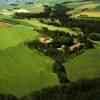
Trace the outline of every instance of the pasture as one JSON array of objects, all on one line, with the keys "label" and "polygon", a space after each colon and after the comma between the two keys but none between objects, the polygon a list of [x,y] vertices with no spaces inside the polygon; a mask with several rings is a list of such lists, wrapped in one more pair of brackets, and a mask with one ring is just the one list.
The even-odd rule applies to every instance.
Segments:
[{"label": "pasture", "polygon": [[37,5],[26,7],[24,7],[24,8],[33,13],[40,13],[44,12],[44,6],[41,4],[37,4]]},{"label": "pasture", "polygon": [[81,78],[91,78],[100,77],[100,62],[98,61],[100,58],[100,41],[97,46],[96,45],[95,49],[91,49],[86,51],[82,54],[77,56],[71,60],[65,63],[65,67],[66,67],[67,74],[70,80],[71,79],[72,81],[76,81]]},{"label": "pasture", "polygon": [[[12,27],[6,28],[0,28],[0,49],[5,49],[12,46],[15,46],[23,42],[34,39],[38,38],[40,36],[38,32],[34,31],[33,30],[18,26],[14,25]],[[2,27],[4,27],[3,25]]]},{"label": "pasture", "polygon": [[37,51],[33,50],[31,50],[23,45],[21,44],[19,45],[17,45],[4,50],[0,51],[0,84],[0,93],[11,94],[15,94],[13,95],[20,96],[25,95],[33,91],[40,90],[42,88],[44,88],[49,87],[54,85],[59,84],[56,74],[55,75],[52,71],[53,60],[43,55]]},{"label": "pasture", "polygon": [[[99,13],[100,9],[100,2],[93,1],[89,1],[87,2],[83,2],[73,3],[69,3],[68,6],[69,7],[75,8],[67,13],[70,14],[71,14],[71,18],[77,18],[81,15],[91,17],[100,17],[100,11]],[[82,10],[85,9],[87,10]]]},{"label": "pasture", "polygon": [[[40,33],[34,30],[34,28],[39,29],[43,28],[44,27],[49,29],[50,30],[56,30],[61,31],[68,32],[71,34],[75,34],[82,33],[81,30],[76,31],[70,28],[66,27],[59,27],[52,25],[45,24],[41,22],[40,22],[39,18],[33,18],[29,20],[27,19],[15,19],[10,16],[8,16],[0,15],[0,66],[0,93],[9,94],[13,94],[19,97],[31,93],[32,91],[36,91],[41,89],[44,88],[52,87],[59,84],[59,81],[56,73],[53,72],[53,68],[54,60],[33,49],[29,49],[25,43],[27,41],[33,40],[37,39],[41,37]],[[98,61],[100,58],[100,43],[97,44],[99,45],[96,45],[95,49],[90,49],[79,55],[69,61],[66,61],[64,64],[67,74],[68,78],[72,81],[76,81],[81,78],[89,78],[100,77],[100,62]],[[80,16],[81,14],[86,15],[90,17],[96,17],[94,18],[100,17],[100,11],[99,13],[100,3],[91,1],[87,2],[85,2],[69,3],[68,7],[72,7],[75,9],[67,13],[72,14],[73,18],[74,17]],[[44,6],[39,4],[35,6],[24,6],[26,5],[20,6],[20,7],[28,10],[34,13],[39,13],[44,11]],[[52,0],[46,0],[44,3],[46,2],[50,4],[53,4]],[[81,12],[80,11],[85,8],[89,8],[87,11]],[[4,9],[2,5],[0,5],[1,8]],[[49,21],[46,18],[45,21]]]},{"label": "pasture", "polygon": [[39,52],[35,50],[31,50],[23,43],[26,41],[27,41],[39,38],[40,36],[41,35],[37,32],[31,29],[26,28],[14,25],[11,26],[13,27],[0,28],[0,71],[1,69],[0,78],[0,93],[11,94],[13,94],[17,96],[21,96],[31,92],[32,91],[39,90],[42,88],[44,88],[49,87],[54,85],[59,84],[57,76],[53,73],[52,68],[53,63],[54,61],[48,57],[45,56]]},{"label": "pasture", "polygon": [[35,27],[42,29],[40,28],[45,27],[49,29],[50,30],[56,30],[60,31],[69,32],[71,34],[77,34],[77,32],[76,32],[71,29],[67,27],[57,27],[52,25],[48,25],[40,22],[38,19],[34,18],[30,20],[25,20],[26,22],[34,26]]}]

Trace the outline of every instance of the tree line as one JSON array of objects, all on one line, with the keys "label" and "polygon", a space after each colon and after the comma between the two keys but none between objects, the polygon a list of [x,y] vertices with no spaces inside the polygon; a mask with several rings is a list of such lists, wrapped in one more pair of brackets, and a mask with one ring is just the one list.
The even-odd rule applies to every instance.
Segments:
[{"label": "tree line", "polygon": [[26,96],[21,99],[24,100],[100,100],[100,78],[91,79],[87,79],[83,78],[84,79],[81,79],[76,82],[72,82],[69,84],[64,84],[59,86],[55,86],[47,88],[45,88],[39,91],[34,92],[29,95]]},{"label": "tree line", "polygon": [[88,79],[82,78],[75,82],[71,82],[70,84],[68,83],[69,84],[57,85],[52,87],[44,88],[38,91],[34,91],[24,96],[20,97],[19,98],[13,95],[9,94],[8,95],[4,94],[0,94],[0,100],[100,100],[100,78]]}]

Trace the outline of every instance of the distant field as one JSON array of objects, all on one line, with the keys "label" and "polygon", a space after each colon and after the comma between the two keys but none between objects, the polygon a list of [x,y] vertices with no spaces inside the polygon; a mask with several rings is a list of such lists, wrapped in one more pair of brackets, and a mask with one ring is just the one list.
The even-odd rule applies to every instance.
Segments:
[{"label": "distant field", "polygon": [[89,3],[91,3],[91,1],[89,2],[79,2],[69,3],[65,5],[70,8],[75,8],[83,6]]},{"label": "distant field", "polygon": [[100,42],[98,46],[97,45],[95,49],[91,50],[89,50],[80,55],[69,61],[65,63],[67,74],[70,80],[71,79],[73,81],[75,81],[81,78],[89,78],[100,77],[100,62],[98,61],[100,58]]},{"label": "distant field", "polygon": [[[93,1],[90,1],[86,2],[82,2],[74,3],[70,3],[69,2],[68,7],[71,7],[75,9],[70,11],[69,10],[68,14],[72,14],[71,18],[72,16],[72,18],[75,17],[76,18],[80,16],[80,15],[84,15],[90,17],[100,17],[100,2]],[[87,10],[83,11],[82,10],[82,9],[86,9],[87,7]]]},{"label": "distant field", "polygon": [[39,37],[39,33],[35,31],[22,27],[18,26],[12,26],[14,27],[6,28],[0,28],[0,49],[6,49],[6,48],[20,44],[22,42],[29,40],[34,39],[38,37]]},{"label": "distant field", "polygon": [[0,6],[0,10],[5,9],[12,8],[10,5],[4,4],[1,3]]},{"label": "distant field", "polygon": [[44,6],[42,4],[38,4],[33,6],[27,7],[23,7],[33,13],[39,13],[44,12]]},{"label": "distant field", "polygon": [[100,12],[87,12],[89,11],[81,13],[81,15],[87,15],[89,17],[100,17]]},{"label": "distant field", "polygon": [[37,27],[38,28],[46,27],[47,28],[50,30],[57,30],[71,33],[72,34],[76,34],[78,33],[74,31],[69,28],[65,27],[58,27],[51,25],[49,25],[42,23],[37,19],[33,19],[31,20],[26,20],[26,22],[30,23],[28,24],[32,24],[32,25]]}]

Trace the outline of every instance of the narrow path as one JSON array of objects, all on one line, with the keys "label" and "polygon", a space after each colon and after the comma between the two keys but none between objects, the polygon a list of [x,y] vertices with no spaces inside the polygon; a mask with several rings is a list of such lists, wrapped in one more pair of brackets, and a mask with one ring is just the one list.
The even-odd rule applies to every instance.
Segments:
[{"label": "narrow path", "polygon": [[34,28],[22,25],[15,25],[17,26],[26,28],[34,30]]}]

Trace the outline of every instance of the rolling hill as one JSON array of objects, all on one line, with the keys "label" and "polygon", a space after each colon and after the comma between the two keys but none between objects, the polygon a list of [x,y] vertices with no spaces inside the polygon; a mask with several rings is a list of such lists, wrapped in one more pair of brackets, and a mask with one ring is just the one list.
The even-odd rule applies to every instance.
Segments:
[{"label": "rolling hill", "polygon": [[39,90],[42,88],[44,88],[58,84],[59,84],[57,76],[53,73],[52,68],[53,63],[54,61],[50,58],[45,56],[41,53],[35,50],[31,50],[23,43],[26,41],[36,39],[40,37],[40,34],[37,32],[27,28],[14,25],[10,25],[6,23],[5,24],[1,23],[2,24],[0,30],[0,71],[1,69],[0,78],[0,93],[13,94],[14,94],[17,96],[21,96],[35,90]]},{"label": "rolling hill", "polygon": [[70,14],[71,14],[72,19],[74,16],[76,18],[81,16],[82,18],[82,16],[89,17],[100,17],[100,1],[98,0],[93,0],[84,2],[79,2],[69,3],[65,5],[70,8],[75,8],[67,13]]},{"label": "rolling hill", "polygon": [[[82,30],[77,31],[73,30],[73,28],[72,27],[68,28],[68,26],[61,26],[51,25],[44,23],[40,22],[40,18],[22,19],[15,19],[13,18],[9,15],[2,15],[1,13],[0,18],[0,72],[0,93],[9,94],[14,94],[14,95],[19,97],[27,94],[32,92],[33,91],[41,90],[42,88],[46,88],[55,86],[60,84],[59,79],[56,73],[54,73],[52,69],[53,69],[54,60],[38,51],[35,49],[30,49],[26,44],[25,46],[25,42],[38,39],[42,36],[40,31],[33,30],[36,28],[37,29],[46,28],[51,31],[56,31],[56,30],[72,34],[73,36],[79,33],[84,33],[80,31]],[[83,2],[84,1],[79,2],[78,0],[0,0],[0,10],[3,9],[9,10],[10,13],[14,11],[12,9],[10,12],[9,8],[11,7],[13,9],[13,6],[7,4],[18,3],[18,5],[21,5],[20,8],[35,12],[39,12],[43,9],[43,5],[42,6],[42,7],[39,5],[43,4],[49,4],[52,5],[56,3],[61,3],[70,8],[74,8],[72,10],[67,13],[72,14],[73,18],[81,15],[86,15],[89,17],[100,17],[100,1],[98,0],[94,0]],[[71,81],[76,81],[81,78],[95,78],[100,77],[100,62],[98,61],[100,58],[100,42],[98,42],[98,45],[96,45],[95,49],[90,49],[83,53],[70,60],[65,62],[64,64],[68,77]],[[24,2],[28,2],[39,3],[33,7],[33,3],[31,6],[27,5],[22,5],[26,3]],[[88,8],[86,11],[79,12],[83,9],[85,9]],[[47,22],[49,20],[45,18],[44,18]]]}]

